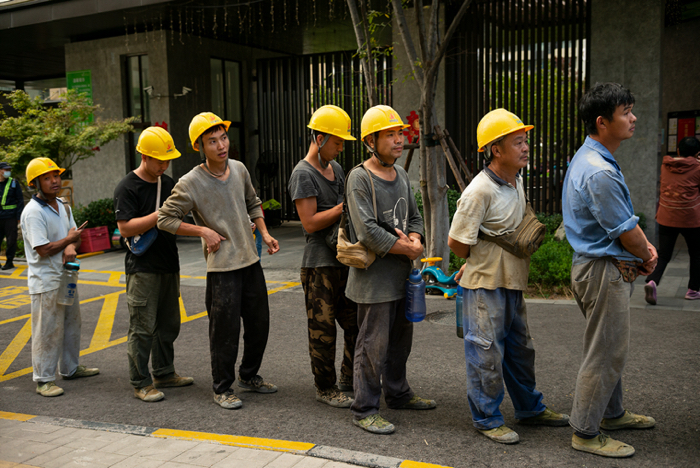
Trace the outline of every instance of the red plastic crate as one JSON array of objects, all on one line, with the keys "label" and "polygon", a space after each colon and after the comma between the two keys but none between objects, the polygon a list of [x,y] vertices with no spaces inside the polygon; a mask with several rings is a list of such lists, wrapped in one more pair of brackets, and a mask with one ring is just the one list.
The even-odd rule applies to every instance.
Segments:
[{"label": "red plastic crate", "polygon": [[107,250],[111,249],[111,243],[108,228],[104,225],[99,227],[84,229],[81,235],[81,245],[78,250],[78,253],[86,253]]}]

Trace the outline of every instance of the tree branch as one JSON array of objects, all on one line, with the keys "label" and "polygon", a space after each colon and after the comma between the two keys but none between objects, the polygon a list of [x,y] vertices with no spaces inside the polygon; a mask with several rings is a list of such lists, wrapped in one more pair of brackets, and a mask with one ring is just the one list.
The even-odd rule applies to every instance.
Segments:
[{"label": "tree branch", "polygon": [[[359,52],[366,47],[366,55],[364,58],[360,53],[360,58],[367,87],[370,107],[372,107],[378,104],[378,100],[376,91],[373,59],[371,55],[371,48],[369,34],[366,23],[368,20],[364,5],[365,4],[361,4],[362,12],[361,18],[357,8],[356,0],[347,0],[348,7],[350,12]],[[363,23],[363,27],[360,27],[361,23]],[[360,0],[362,3],[364,0]]]},{"label": "tree branch", "polygon": [[438,22],[439,0],[433,0],[431,8],[431,12],[429,24],[429,32],[427,44],[428,48],[427,47],[429,57],[434,57],[436,45],[437,44],[439,27]]},{"label": "tree branch", "polygon": [[413,75],[419,87],[423,87],[423,70],[415,64],[419,61],[419,60],[407,25],[401,2],[401,0],[391,0],[399,29],[406,51]]},{"label": "tree branch", "polygon": [[419,41],[419,48],[421,56],[421,62],[423,67],[427,66],[428,62],[428,58],[430,55],[430,51],[428,43],[426,40],[425,29],[425,24],[423,16],[423,4],[422,0],[414,0],[414,5],[415,17],[417,25],[418,31]]},{"label": "tree branch", "polygon": [[464,2],[455,16],[447,31],[439,48],[434,57],[429,70],[426,71],[426,74],[437,74],[440,63],[446,52],[449,43],[464,15],[472,2],[472,0],[464,0]]}]

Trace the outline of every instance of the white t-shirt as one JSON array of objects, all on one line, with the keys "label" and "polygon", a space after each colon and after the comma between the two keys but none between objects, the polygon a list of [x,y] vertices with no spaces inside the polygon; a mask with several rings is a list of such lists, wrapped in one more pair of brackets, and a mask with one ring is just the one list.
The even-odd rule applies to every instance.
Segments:
[{"label": "white t-shirt", "polygon": [[488,235],[495,236],[513,232],[523,219],[526,208],[526,199],[521,175],[516,175],[516,188],[494,174],[490,169],[484,168],[472,181],[461,195],[452,223],[449,236],[455,240],[471,246],[464,273],[460,281],[462,287],[468,289],[482,288],[492,290],[499,288],[523,291],[527,289],[527,282],[529,270],[529,259],[521,259],[503,249],[495,243],[478,239],[479,229]]},{"label": "white t-shirt", "polygon": [[28,286],[30,294],[39,294],[59,288],[63,267],[63,251],[59,252],[49,257],[41,257],[35,249],[37,246],[41,246],[64,239],[68,234],[70,228],[77,228],[71,212],[70,216],[61,201],[57,199],[58,207],[58,212],[46,202],[35,195],[25,207],[21,216],[21,226],[24,242],[24,247],[28,265]]}]

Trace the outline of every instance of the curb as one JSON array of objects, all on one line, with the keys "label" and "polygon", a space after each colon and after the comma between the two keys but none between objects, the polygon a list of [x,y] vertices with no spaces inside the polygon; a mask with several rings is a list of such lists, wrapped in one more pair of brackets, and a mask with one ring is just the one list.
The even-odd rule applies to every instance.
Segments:
[{"label": "curb", "polygon": [[212,433],[188,431],[142,426],[86,421],[56,417],[40,416],[0,411],[0,419],[11,420],[76,428],[128,434],[148,437],[167,438],[207,442],[252,449],[291,453],[345,463],[349,463],[369,468],[452,468],[447,466],[389,457],[310,443]]}]

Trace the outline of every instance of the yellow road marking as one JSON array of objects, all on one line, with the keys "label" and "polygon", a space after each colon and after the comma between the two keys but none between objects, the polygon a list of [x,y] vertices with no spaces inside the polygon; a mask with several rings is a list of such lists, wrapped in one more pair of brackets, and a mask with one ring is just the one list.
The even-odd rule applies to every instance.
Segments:
[{"label": "yellow road marking", "polygon": [[108,294],[103,296],[104,301],[96,327],[89,348],[81,352],[86,354],[103,349],[110,346],[110,340],[116,311],[119,298],[119,295],[125,293],[125,289],[117,292]]},{"label": "yellow road marking", "polygon": [[23,327],[3,352],[0,356],[0,380],[3,380],[4,374],[20,353],[31,337],[31,320],[27,319]]},{"label": "yellow road marking", "polygon": [[399,468],[452,468],[446,466],[428,463],[414,461],[408,460],[404,460],[399,466]]},{"label": "yellow road marking", "polygon": [[185,440],[214,441],[226,445],[251,448],[263,450],[267,450],[289,452],[304,452],[313,448],[316,444],[272,439],[227,435],[168,429],[158,429],[151,434],[151,436],[162,438],[175,438]]},{"label": "yellow road marking", "polygon": [[36,417],[36,415],[30,415],[18,413],[12,413],[8,412],[0,411],[0,419],[20,421],[27,421]]},{"label": "yellow road marking", "polygon": [[26,314],[21,316],[9,319],[2,321],[0,321],[0,325],[1,325],[12,322],[21,320],[25,318],[28,318],[32,315],[28,314]]},{"label": "yellow road marking", "polygon": [[186,323],[197,319],[203,317],[207,315],[207,311],[202,312],[192,316],[188,316],[182,299],[183,298],[179,297],[180,313],[181,323]]}]

